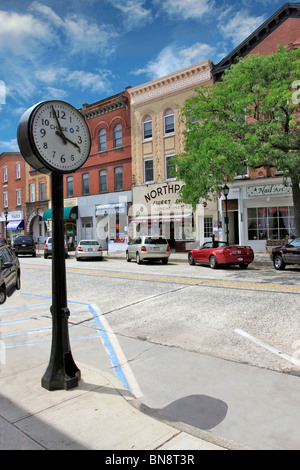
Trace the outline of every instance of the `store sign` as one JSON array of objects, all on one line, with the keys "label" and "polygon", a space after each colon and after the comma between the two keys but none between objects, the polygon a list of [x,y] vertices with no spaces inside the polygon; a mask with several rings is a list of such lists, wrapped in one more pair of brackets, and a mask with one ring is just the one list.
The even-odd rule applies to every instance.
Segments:
[{"label": "store sign", "polygon": [[[19,210],[21,211],[8,211],[7,217],[7,221],[20,220],[24,219],[23,212],[23,210]],[[5,211],[0,211],[0,220],[1,222],[6,221],[5,215]]]},{"label": "store sign", "polygon": [[292,195],[292,185],[290,184],[285,185],[283,184],[271,184],[267,185],[253,186],[248,186],[246,189],[246,193],[247,197],[254,197],[275,196],[288,195]]},{"label": "store sign", "polygon": [[95,206],[95,215],[98,216],[112,215],[121,214],[126,214],[127,212],[127,207],[126,203],[120,203],[116,204],[107,204],[99,205]]}]

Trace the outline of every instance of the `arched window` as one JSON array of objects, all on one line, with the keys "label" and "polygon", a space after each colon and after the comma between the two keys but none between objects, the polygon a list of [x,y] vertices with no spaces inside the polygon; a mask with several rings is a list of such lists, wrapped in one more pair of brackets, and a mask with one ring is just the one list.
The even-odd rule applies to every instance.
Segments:
[{"label": "arched window", "polygon": [[149,139],[152,138],[152,120],[151,116],[148,115],[144,117],[143,122],[143,140]]},{"label": "arched window", "polygon": [[169,108],[164,113],[164,132],[165,136],[167,134],[174,133],[175,131],[175,119],[174,112],[173,110]]},{"label": "arched window", "polygon": [[121,124],[117,124],[114,128],[114,147],[121,147],[122,145],[122,128]]},{"label": "arched window", "polygon": [[106,131],[105,129],[101,129],[99,133],[99,151],[105,151],[106,149]]}]

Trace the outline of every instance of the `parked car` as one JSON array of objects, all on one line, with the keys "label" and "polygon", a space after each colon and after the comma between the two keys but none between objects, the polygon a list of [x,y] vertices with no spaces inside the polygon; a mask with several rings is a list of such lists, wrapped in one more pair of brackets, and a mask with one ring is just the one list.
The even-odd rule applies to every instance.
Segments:
[{"label": "parked car", "polygon": [[[48,237],[45,243],[44,248],[44,258],[47,259],[50,254],[52,257],[52,237]],[[66,241],[65,242],[65,258],[69,257],[68,256],[68,247]]]},{"label": "parked car", "polygon": [[29,254],[34,257],[36,256],[36,246],[34,241],[32,237],[28,235],[21,235],[16,237],[12,245],[13,250],[17,257],[20,253],[20,255],[25,255]]},{"label": "parked car", "polygon": [[102,247],[98,241],[96,240],[81,240],[78,244],[76,250],[75,256],[77,261],[78,261],[84,258],[89,259],[94,259],[96,258],[101,259],[103,258],[103,254]]},{"label": "parked car", "polygon": [[142,261],[149,260],[161,260],[163,264],[167,264],[169,259],[170,253],[170,247],[167,240],[165,238],[159,237],[141,236],[136,238],[128,244],[126,251],[126,259],[129,263],[134,258],[139,265]]},{"label": "parked car", "polygon": [[300,264],[300,237],[293,240],[285,245],[278,247],[272,249],[270,256],[274,266],[275,270],[283,270],[286,265],[295,264]]},{"label": "parked car", "polygon": [[1,245],[0,248],[0,304],[2,304],[6,301],[7,295],[12,288],[21,289],[20,265],[17,257],[10,246],[6,245]]},{"label": "parked car", "polygon": [[209,265],[213,269],[217,268],[220,265],[239,265],[241,269],[246,269],[250,263],[254,261],[254,254],[252,248],[249,246],[243,246],[229,245],[227,242],[219,241],[205,242],[199,249],[191,250],[188,255],[188,261],[190,265],[201,264]]}]

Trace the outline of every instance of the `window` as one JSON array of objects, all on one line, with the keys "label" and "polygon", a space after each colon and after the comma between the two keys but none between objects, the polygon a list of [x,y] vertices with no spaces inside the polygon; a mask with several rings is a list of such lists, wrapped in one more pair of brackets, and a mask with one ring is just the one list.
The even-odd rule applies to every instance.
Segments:
[{"label": "window", "polygon": [[278,239],[283,240],[286,233],[288,233],[290,238],[296,235],[295,231],[294,210],[293,206],[283,206],[279,207],[270,207],[248,208],[248,240],[255,240]]},{"label": "window", "polygon": [[4,207],[7,208],[8,206],[8,194],[9,193],[5,192],[3,194],[4,203]]},{"label": "window", "polygon": [[40,201],[44,201],[46,199],[45,190],[45,182],[40,182],[39,188],[40,200]]},{"label": "window", "polygon": [[69,176],[68,178],[67,176],[67,197],[73,197],[73,176]]},{"label": "window", "polygon": [[8,176],[7,167],[4,167],[3,170],[3,181],[4,183],[8,181]]},{"label": "window", "polygon": [[122,126],[119,124],[117,124],[114,129],[114,148],[123,146],[122,145]]},{"label": "window", "polygon": [[152,138],[152,118],[148,115],[144,117],[143,122],[143,140],[149,139]]},{"label": "window", "polygon": [[166,159],[166,179],[174,179],[176,176],[175,171],[176,173],[176,167],[174,162],[173,161],[174,156],[167,156]]},{"label": "window", "polygon": [[86,173],[82,175],[82,194],[85,195],[90,193],[89,175],[89,173]]},{"label": "window", "polygon": [[30,191],[29,191],[30,193],[30,202],[35,202],[35,184],[30,184],[30,189],[29,187]]},{"label": "window", "polygon": [[153,159],[148,159],[144,161],[144,178],[145,182],[150,182],[154,181],[154,176],[153,163]]},{"label": "window", "polygon": [[16,163],[16,179],[20,179],[21,178],[21,174],[20,163]]},{"label": "window", "polygon": [[106,144],[107,141],[106,136],[106,131],[105,129],[101,129],[99,133],[99,151],[105,151],[107,149]]},{"label": "window", "polygon": [[174,113],[172,109],[167,109],[164,114],[164,133],[165,135],[176,132],[175,131],[175,120]]},{"label": "window", "polygon": [[99,191],[102,192],[107,192],[107,170],[101,170],[99,173]]},{"label": "window", "polygon": [[114,171],[115,181],[115,190],[122,190],[123,188],[123,167],[116,167]]},{"label": "window", "polygon": [[213,218],[211,217],[204,217],[204,238],[211,238],[213,234]]},{"label": "window", "polygon": [[21,205],[21,190],[16,190],[16,205],[19,206]]}]

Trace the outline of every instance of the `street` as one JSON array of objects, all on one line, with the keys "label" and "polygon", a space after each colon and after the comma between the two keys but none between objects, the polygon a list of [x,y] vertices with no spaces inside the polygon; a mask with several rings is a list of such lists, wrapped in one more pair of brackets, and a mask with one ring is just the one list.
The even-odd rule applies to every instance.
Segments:
[{"label": "street", "polygon": [[[103,370],[114,368],[116,374],[142,403],[192,427],[215,433],[224,438],[255,448],[276,448],[279,436],[286,431],[299,448],[300,435],[293,430],[299,420],[299,406],[293,406],[293,400],[299,400],[299,394],[292,395],[295,386],[299,393],[300,350],[299,302],[300,289],[299,284],[300,269],[292,267],[278,273],[271,265],[252,264],[246,271],[235,267],[215,270],[205,267],[170,261],[166,266],[157,263],[138,265],[134,262],[128,263],[123,259],[107,259],[101,261],[78,262],[73,258],[66,259],[68,299],[71,315],[69,321],[72,352],[75,360]],[[5,345],[6,365],[22,367],[21,357],[32,356],[32,363],[40,361],[47,363],[51,344],[51,259],[20,257],[22,279],[21,290],[14,293],[0,309],[1,339]],[[246,405],[248,395],[263,394],[251,411],[252,418],[246,418],[242,409],[236,405],[241,397]],[[280,422],[271,441],[266,436],[260,420],[265,421],[265,412],[269,419]],[[273,392],[278,388],[285,391],[286,403]],[[279,400],[285,416],[285,425],[278,410]],[[17,314],[11,317],[11,311],[17,306]],[[200,419],[196,411],[200,407],[203,412]]]}]

